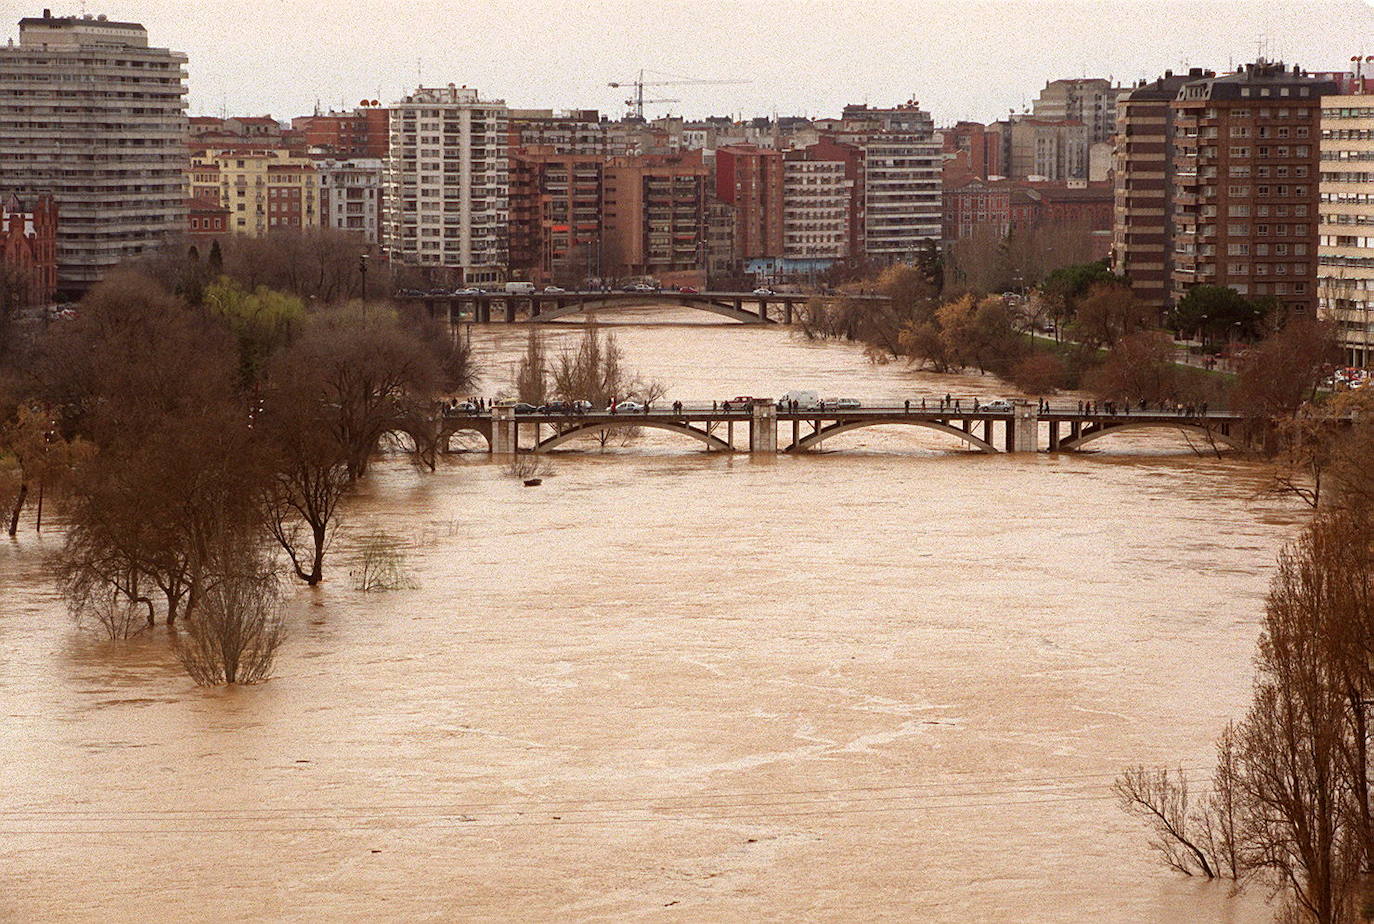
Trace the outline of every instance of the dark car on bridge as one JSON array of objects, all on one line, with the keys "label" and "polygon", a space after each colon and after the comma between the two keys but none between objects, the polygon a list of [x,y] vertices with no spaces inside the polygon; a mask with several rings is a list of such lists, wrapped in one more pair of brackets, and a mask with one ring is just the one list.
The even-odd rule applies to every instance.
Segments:
[{"label": "dark car on bridge", "polygon": [[755,399],[750,396],[737,396],[724,402],[722,409],[726,411],[747,409],[751,407]]},{"label": "dark car on bridge", "polygon": [[529,403],[522,402],[514,405],[514,412],[517,414],[534,414],[539,412],[539,408]]},{"label": "dark car on bridge", "polygon": [[573,405],[567,402],[558,401],[545,404],[538,408],[538,412],[542,414],[568,414],[576,412]]}]

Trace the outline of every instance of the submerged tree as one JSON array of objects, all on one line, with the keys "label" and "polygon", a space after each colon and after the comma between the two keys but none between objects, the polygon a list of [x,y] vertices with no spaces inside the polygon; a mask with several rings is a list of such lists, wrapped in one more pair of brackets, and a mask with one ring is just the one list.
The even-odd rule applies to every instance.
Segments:
[{"label": "submerged tree", "polygon": [[273,563],[252,537],[238,537],[217,550],[214,579],[206,586],[197,615],[176,635],[175,650],[183,666],[198,685],[251,684],[264,680],[269,676],[276,652],[284,638],[279,599],[280,590]]}]

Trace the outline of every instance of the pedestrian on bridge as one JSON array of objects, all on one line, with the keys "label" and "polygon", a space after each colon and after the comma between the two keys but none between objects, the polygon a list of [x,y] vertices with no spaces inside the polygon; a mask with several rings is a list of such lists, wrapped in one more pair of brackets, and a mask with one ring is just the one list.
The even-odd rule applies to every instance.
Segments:
[{"label": "pedestrian on bridge", "polygon": [[923,396],[921,400],[921,410],[926,410],[926,398]]},{"label": "pedestrian on bridge", "polygon": [[909,414],[911,410],[911,404],[910,399],[906,399],[904,405],[904,412]]}]

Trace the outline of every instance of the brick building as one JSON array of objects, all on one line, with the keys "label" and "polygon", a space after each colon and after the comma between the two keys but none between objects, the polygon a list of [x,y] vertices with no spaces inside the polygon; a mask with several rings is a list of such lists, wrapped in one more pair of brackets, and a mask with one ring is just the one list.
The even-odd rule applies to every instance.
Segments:
[{"label": "brick building", "polygon": [[16,271],[11,279],[4,280],[7,291],[0,293],[0,300],[6,301],[16,296],[20,307],[46,305],[53,301],[57,286],[57,240],[58,208],[52,195],[36,196],[29,202],[21,201],[17,195],[12,194],[0,199],[0,264],[6,271],[6,277],[10,277],[10,271]]},{"label": "brick building", "polygon": [[1110,250],[1110,235],[1113,225],[1113,186],[1109,183],[1028,181],[1003,178],[985,180],[968,177],[945,188],[945,240],[947,244],[972,235],[977,228],[993,226],[1002,236],[1052,225],[1079,230],[1090,240],[1090,251],[1105,257]]},{"label": "brick building", "polygon": [[784,160],[782,152],[751,145],[724,146],[715,151],[715,193],[718,200],[731,206],[735,209],[734,238],[735,259],[740,261],[783,256],[784,246],[783,214]]},{"label": "brick building", "polygon": [[251,149],[247,150],[209,150],[195,154],[187,171],[193,198],[211,196],[211,178],[218,179],[218,189],[213,193],[230,214],[229,231],[258,237],[276,228],[310,228],[319,226],[321,214],[319,178],[313,161],[282,149]]},{"label": "brick building", "polygon": [[602,206],[604,158],[597,154],[560,152],[551,145],[534,145],[512,150],[510,176],[510,265],[513,277],[543,283],[580,285],[587,278],[600,276]]},{"label": "brick building", "polygon": [[1114,212],[1112,254],[1114,272],[1127,277],[1136,298],[1162,312],[1168,302],[1172,279],[1173,249],[1169,224],[1173,206],[1173,151],[1175,131],[1173,101],[1184,84],[1216,75],[1195,67],[1183,75],[1167,71],[1153,82],[1142,82],[1122,97],[1117,106],[1117,131],[1114,152]]},{"label": "brick building", "polygon": [[1261,60],[1231,75],[1190,81],[1182,87],[1172,104],[1175,123],[1172,220],[1174,261],[1170,296],[1175,302],[1195,285],[1227,286],[1246,296],[1271,296],[1290,310],[1315,313],[1319,198],[1321,97],[1336,90],[1334,82],[1314,79],[1296,67]]},{"label": "brick building", "polygon": [[230,233],[230,210],[220,202],[218,194],[211,196],[195,196],[187,200],[188,220],[188,233],[192,238],[215,237]]},{"label": "brick building", "polygon": [[666,284],[701,284],[704,260],[709,171],[698,152],[613,159],[604,166],[603,206],[603,265],[607,276],[654,276]]},{"label": "brick building", "polygon": [[306,148],[341,159],[367,158],[372,159],[386,158],[389,142],[388,110],[378,105],[377,101],[366,101],[351,112],[333,112],[296,117],[291,120],[292,129]]},{"label": "brick building", "polygon": [[945,180],[950,182],[967,177],[986,179],[990,177],[1003,175],[1001,136],[995,132],[990,132],[987,126],[979,122],[961,121],[952,126],[941,130],[942,173]]}]

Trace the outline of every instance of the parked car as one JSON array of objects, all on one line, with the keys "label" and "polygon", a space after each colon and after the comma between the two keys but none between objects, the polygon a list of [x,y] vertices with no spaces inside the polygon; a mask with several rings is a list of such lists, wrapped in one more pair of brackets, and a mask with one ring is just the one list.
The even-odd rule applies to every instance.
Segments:
[{"label": "parked car", "polygon": [[684,294],[699,294],[700,290],[698,287],[687,285],[678,287],[678,292]]},{"label": "parked car", "polygon": [[826,406],[836,410],[853,410],[861,408],[861,403],[859,399],[853,398],[834,398],[829,399],[825,402]]},{"label": "parked car", "polygon": [[750,396],[737,396],[724,402],[722,409],[726,411],[747,409],[751,407],[755,399]]},{"label": "parked car", "polygon": [[582,400],[577,400],[570,403],[571,404],[572,411],[576,413],[586,413],[592,410],[593,405],[590,401]]},{"label": "parked car", "polygon": [[607,408],[608,411],[614,413],[627,413],[642,412],[644,408],[643,404],[630,400],[616,402]]},{"label": "parked car", "polygon": [[981,410],[991,413],[1009,413],[1014,410],[1013,405],[1008,401],[1004,399],[994,399],[981,405]]},{"label": "parked car", "polygon": [[554,294],[563,293],[567,291],[564,287],[553,285],[543,287],[543,292],[546,294]]},{"label": "parked car", "polygon": [[523,402],[514,405],[514,411],[517,415],[538,413],[539,409],[533,405]]},{"label": "parked car", "polygon": [[469,287],[456,289],[451,293],[455,296],[467,296],[483,294],[481,289]]},{"label": "parked car", "polygon": [[535,286],[532,282],[526,281],[505,282],[504,291],[508,294],[534,294],[536,290]]},{"label": "parked car", "polygon": [[628,292],[642,293],[647,292],[655,292],[659,290],[656,287],[646,283],[641,282],[629,284],[623,287],[623,291]]},{"label": "parked car", "polygon": [[447,412],[453,415],[459,415],[474,414],[478,412],[477,405],[469,401],[464,401],[450,406]]},{"label": "parked car", "polygon": [[753,290],[752,294],[759,295],[769,296],[777,294],[775,291],[767,287],[758,287]]},{"label": "parked car", "polygon": [[539,407],[538,412],[542,414],[565,414],[573,412],[572,404],[565,402],[558,401],[551,402]]}]

